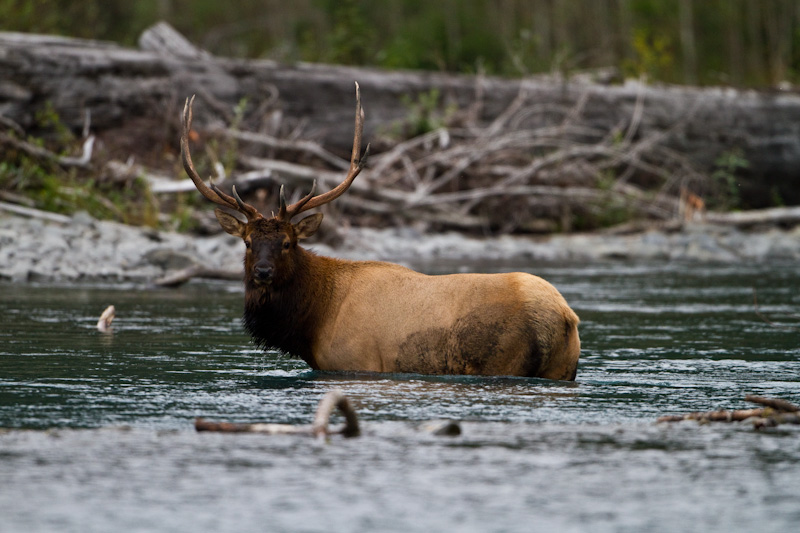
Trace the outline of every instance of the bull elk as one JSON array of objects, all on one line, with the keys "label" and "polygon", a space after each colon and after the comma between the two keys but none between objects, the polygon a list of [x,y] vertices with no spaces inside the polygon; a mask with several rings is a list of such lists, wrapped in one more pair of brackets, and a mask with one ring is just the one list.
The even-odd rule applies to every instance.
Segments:
[{"label": "bull elk", "polygon": [[[345,192],[363,168],[370,146],[360,155],[364,116],[356,83],[356,112],[351,164],[344,181],[328,192],[315,196],[316,181],[308,195],[288,206],[281,186],[279,214],[267,218],[241,199],[234,186],[231,197],[211,182],[208,187],[194,170],[189,147],[193,99],[187,99],[183,114],[182,159],[185,170],[203,196],[223,209],[215,209],[216,218],[226,232],[242,239],[246,248],[244,258],[245,307],[242,324],[261,348],[275,348],[301,358],[314,369],[330,371],[354,371],[441,374],[514,375],[574,381],[580,352],[579,319],[556,288],[542,278],[526,273],[426,275],[392,263],[369,261],[350,261],[318,256],[298,244],[315,234],[324,216],[318,212],[293,223],[292,219],[302,213],[335,200]],[[244,222],[228,211],[242,215]]]}]

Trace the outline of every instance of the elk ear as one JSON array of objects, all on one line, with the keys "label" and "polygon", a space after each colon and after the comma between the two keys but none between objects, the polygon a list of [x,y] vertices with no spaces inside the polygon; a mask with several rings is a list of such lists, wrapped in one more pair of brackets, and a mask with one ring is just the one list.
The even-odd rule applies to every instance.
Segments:
[{"label": "elk ear", "polygon": [[233,216],[220,209],[215,209],[214,212],[218,221],[223,229],[230,234],[238,237],[243,238],[246,224]]},{"label": "elk ear", "polygon": [[318,229],[322,221],[323,217],[323,213],[317,213],[303,219],[295,225],[295,230],[298,240],[305,239],[314,235]]}]

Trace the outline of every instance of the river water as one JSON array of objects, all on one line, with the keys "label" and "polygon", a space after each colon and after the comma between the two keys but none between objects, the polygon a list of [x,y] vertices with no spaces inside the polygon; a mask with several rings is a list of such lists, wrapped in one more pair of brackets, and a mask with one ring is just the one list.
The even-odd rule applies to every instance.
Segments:
[{"label": "river water", "polygon": [[[633,531],[794,531],[800,521],[800,428],[783,426],[757,432],[749,424],[655,424],[659,415],[749,407],[742,398],[749,392],[800,403],[800,267],[796,265],[709,266],[607,264],[536,269],[559,288],[581,318],[582,356],[576,384],[534,379],[341,374],[310,371],[302,362],[254,349],[239,325],[243,297],[239,285],[193,283],[177,290],[151,290],[135,285],[96,286],[0,285],[0,429],[0,484],[0,531],[310,531]],[[352,440],[334,436],[326,442],[295,436],[195,433],[193,417],[240,422],[310,423],[319,398],[332,388],[341,388],[354,403],[362,421],[363,435]],[[424,422],[436,419],[460,420],[462,435],[437,437],[423,430]],[[118,309],[112,335],[94,330],[99,313],[110,303]],[[436,266],[428,271],[460,268]]]}]

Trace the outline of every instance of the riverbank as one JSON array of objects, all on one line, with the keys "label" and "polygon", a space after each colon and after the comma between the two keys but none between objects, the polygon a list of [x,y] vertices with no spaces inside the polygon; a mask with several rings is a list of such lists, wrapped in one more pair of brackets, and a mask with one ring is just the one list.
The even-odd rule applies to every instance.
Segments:
[{"label": "riverbank", "polygon": [[[387,229],[351,228],[343,230],[337,246],[315,243],[307,245],[317,253],[344,258],[385,260],[418,265],[433,262],[462,262],[468,266],[490,261],[534,265],[542,263],[621,261],[688,262],[783,262],[800,261],[800,226],[787,230],[772,227],[758,231],[744,231],[728,226],[705,224],[689,224],[669,231],[652,229],[625,234],[575,234],[544,237],[502,236],[487,238],[468,237],[458,233],[423,234],[412,229]],[[123,281],[152,282],[172,272],[195,265],[233,272],[241,268],[242,246],[239,240],[227,235],[198,236],[167,232],[96,220],[84,212],[58,223],[18,216],[0,215],[0,280],[19,282],[52,281]]]}]

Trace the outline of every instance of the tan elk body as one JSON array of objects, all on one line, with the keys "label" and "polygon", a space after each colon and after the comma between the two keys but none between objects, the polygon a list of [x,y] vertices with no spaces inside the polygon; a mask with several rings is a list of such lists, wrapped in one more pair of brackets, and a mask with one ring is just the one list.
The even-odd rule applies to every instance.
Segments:
[{"label": "tan elk body", "polygon": [[362,168],[366,157],[359,157],[363,118],[357,87],[356,123],[350,171],[342,183],[327,193],[315,197],[313,192],[287,207],[282,190],[279,214],[270,218],[263,217],[254,207],[243,202],[234,189],[232,197],[203,183],[193,166],[187,141],[191,125],[191,101],[187,101],[181,145],[185,169],[202,195],[217,204],[247,217],[246,223],[220,209],[214,210],[224,231],[243,239],[246,247],[244,264],[245,302],[244,325],[257,344],[265,348],[276,348],[303,359],[314,369],[326,370],[442,374],[510,375],[575,380],[580,350],[577,316],[551,283],[527,273],[426,275],[395,264],[370,261],[348,261],[315,255],[301,247],[298,242],[315,234],[323,217],[318,213],[292,224],[291,219],[298,214],[332,201],[345,192]]}]

